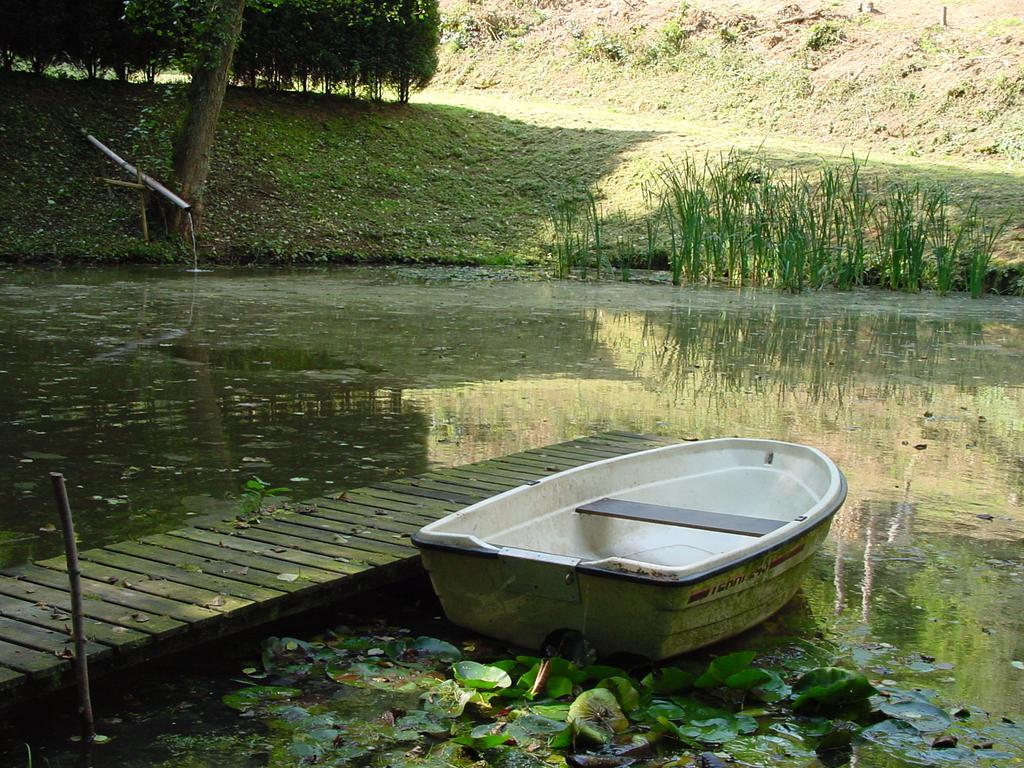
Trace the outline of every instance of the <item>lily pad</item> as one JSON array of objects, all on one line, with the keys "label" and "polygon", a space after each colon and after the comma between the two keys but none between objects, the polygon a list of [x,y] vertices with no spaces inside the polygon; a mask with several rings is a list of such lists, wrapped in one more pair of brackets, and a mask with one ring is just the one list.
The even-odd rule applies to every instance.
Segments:
[{"label": "lily pad", "polygon": [[511,687],[512,682],[507,672],[498,667],[483,664],[473,661],[463,661],[453,665],[453,671],[456,679],[462,685],[479,690],[491,690]]},{"label": "lily pad", "polygon": [[391,659],[397,661],[414,661],[420,659],[437,659],[443,661],[455,662],[462,658],[461,651],[450,643],[431,637],[422,636],[415,638],[402,638],[388,642],[384,648],[386,655]]},{"label": "lily pad", "polygon": [[803,675],[793,686],[793,693],[797,695],[793,702],[793,707],[796,712],[815,713],[835,712],[849,707],[861,704],[877,691],[861,673],[835,667],[824,667],[812,670]]},{"label": "lily pad", "polygon": [[596,688],[581,693],[574,701],[570,707],[567,719],[577,737],[588,742],[604,745],[616,734],[625,731],[629,726],[629,722],[625,716],[614,694],[606,688]]},{"label": "lily pad", "polygon": [[707,670],[695,680],[694,685],[699,688],[711,688],[727,684],[728,679],[735,676],[749,668],[756,654],[754,651],[742,651],[716,658],[709,665]]},{"label": "lily pad", "polygon": [[615,676],[603,679],[597,683],[595,687],[606,689],[612,692],[624,712],[631,712],[637,709],[640,703],[640,697],[632,682],[627,678],[619,676]]},{"label": "lily pad", "polygon": [[946,711],[928,702],[918,698],[908,696],[898,700],[888,699],[879,706],[880,711],[891,717],[907,722],[920,732],[933,732],[942,731],[950,725],[951,719]]},{"label": "lily pad", "polygon": [[682,693],[693,687],[694,675],[676,667],[664,667],[652,671],[641,680],[641,685],[655,695],[669,695]]},{"label": "lily pad", "polygon": [[224,696],[222,700],[225,705],[237,710],[245,710],[260,704],[291,699],[302,695],[302,691],[296,688],[277,686],[252,686]]}]

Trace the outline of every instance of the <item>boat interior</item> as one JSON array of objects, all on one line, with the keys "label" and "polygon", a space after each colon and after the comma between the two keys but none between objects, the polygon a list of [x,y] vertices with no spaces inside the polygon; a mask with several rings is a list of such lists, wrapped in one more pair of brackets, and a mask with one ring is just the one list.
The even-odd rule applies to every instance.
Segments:
[{"label": "boat interior", "polygon": [[489,543],[501,547],[542,552],[589,561],[614,557],[661,566],[688,566],[746,546],[796,520],[818,502],[818,496],[791,474],[767,468],[746,466],[664,481],[559,509],[519,525],[513,525],[486,538]]}]

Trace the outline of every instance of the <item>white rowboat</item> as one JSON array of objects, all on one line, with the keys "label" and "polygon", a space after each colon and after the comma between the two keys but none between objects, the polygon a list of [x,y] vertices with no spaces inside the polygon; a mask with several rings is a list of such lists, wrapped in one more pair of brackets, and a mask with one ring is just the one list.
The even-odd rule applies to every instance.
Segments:
[{"label": "white rowboat", "polygon": [[539,648],[557,631],[581,632],[602,656],[624,651],[659,660],[724,639],[765,620],[793,597],[846,494],[846,480],[830,458],[812,447],[769,440],[729,438],[673,445],[593,462],[499,494],[428,525],[412,536],[447,616],[455,624],[528,648]]}]

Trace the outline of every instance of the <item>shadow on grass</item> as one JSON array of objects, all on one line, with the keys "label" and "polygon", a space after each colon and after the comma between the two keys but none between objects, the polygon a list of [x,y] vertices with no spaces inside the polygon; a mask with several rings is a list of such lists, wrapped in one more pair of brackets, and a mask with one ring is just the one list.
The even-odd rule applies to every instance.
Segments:
[{"label": "shadow on grass", "polygon": [[[232,89],[228,94],[214,151],[201,247],[223,259],[246,261],[263,259],[478,262],[505,263],[538,256],[546,250],[550,217],[558,202],[598,186],[607,196],[606,212],[639,207],[639,180],[680,155],[757,150],[758,140],[713,129],[707,131],[637,116],[604,120],[567,112],[544,116],[456,103],[370,104],[333,96]],[[178,243],[142,244],[137,199],[128,191],[110,189],[96,179],[121,173],[81,139],[81,130],[92,132],[152,174],[169,182],[170,137],[182,105],[182,89],[93,81],[66,81],[0,74],[0,163],[0,258],[113,260],[187,258]],[[1024,176],[966,165],[966,161],[905,163],[870,159],[864,175],[942,183],[961,201],[977,196],[981,213],[994,219],[1013,217],[1005,241],[1007,255],[1024,252],[1024,228],[1013,202],[1024,195]],[[761,150],[772,163],[808,168],[819,164],[823,150],[783,141],[766,143]]]}]

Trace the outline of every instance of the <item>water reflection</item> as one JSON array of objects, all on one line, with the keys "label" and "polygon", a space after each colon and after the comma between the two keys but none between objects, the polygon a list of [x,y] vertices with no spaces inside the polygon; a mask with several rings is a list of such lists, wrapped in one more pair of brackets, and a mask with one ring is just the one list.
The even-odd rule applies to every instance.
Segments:
[{"label": "water reflection", "polygon": [[666,286],[431,279],[434,273],[348,271],[278,275],[223,272],[198,278],[157,272],[97,271],[80,273],[6,273],[0,286],[0,411],[5,421],[0,477],[0,564],[57,553],[57,534],[40,531],[52,522],[45,472],[56,468],[68,474],[84,546],[181,525],[196,515],[230,512],[243,481],[253,473],[302,497],[494,456],[609,428],[693,437],[759,435],[810,443],[829,452],[849,475],[850,495],[807,596],[813,623],[951,661],[954,691],[1000,710],[1024,699],[1024,684],[1008,663],[1021,655],[1022,566],[1019,546],[1024,525],[1024,393],[1019,376],[1024,345],[1024,303],[1014,299],[969,300],[863,294],[792,297],[772,293],[672,289]]}]

